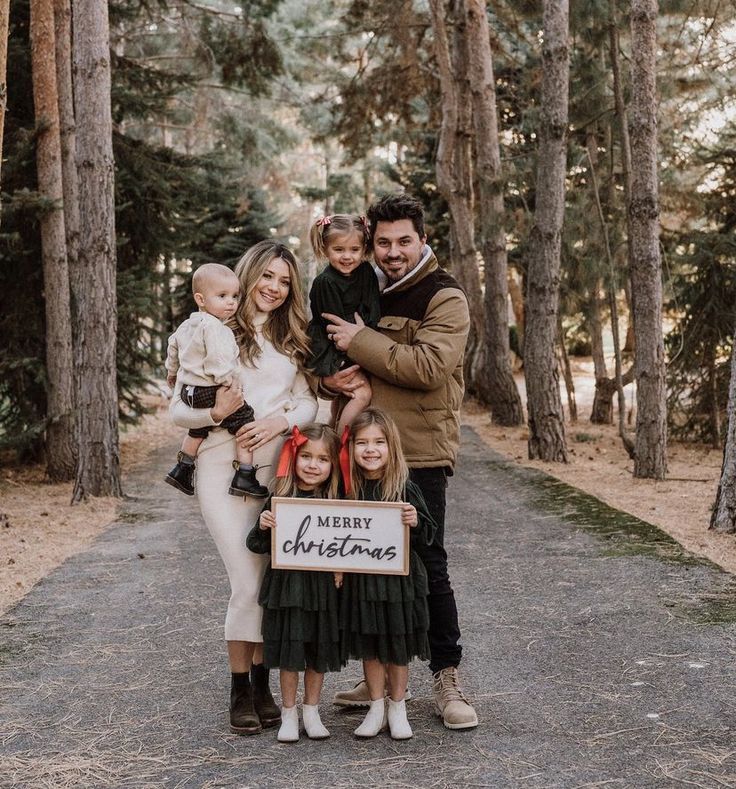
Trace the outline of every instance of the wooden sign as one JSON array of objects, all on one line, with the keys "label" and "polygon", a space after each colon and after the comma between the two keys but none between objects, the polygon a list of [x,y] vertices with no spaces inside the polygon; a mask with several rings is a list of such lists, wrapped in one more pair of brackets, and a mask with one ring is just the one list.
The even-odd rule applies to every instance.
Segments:
[{"label": "wooden sign", "polygon": [[352,500],[306,499],[274,497],[271,504],[277,527],[272,530],[272,567],[278,569],[291,569],[401,575],[409,575],[409,529],[401,523],[402,502],[369,502]]}]

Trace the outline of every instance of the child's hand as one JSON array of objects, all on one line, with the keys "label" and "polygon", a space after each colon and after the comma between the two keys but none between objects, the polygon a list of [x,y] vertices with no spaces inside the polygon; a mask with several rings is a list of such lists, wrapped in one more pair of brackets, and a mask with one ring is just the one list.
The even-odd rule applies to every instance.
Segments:
[{"label": "child's hand", "polygon": [[416,508],[410,504],[404,504],[402,507],[402,525],[414,528],[418,525],[418,517]]},{"label": "child's hand", "polygon": [[344,576],[343,572],[334,572],[334,583],[336,588],[341,588],[343,584],[343,576]]},{"label": "child's hand", "polygon": [[271,511],[265,511],[261,513],[259,520],[259,528],[262,530],[273,529],[276,525],[275,517]]},{"label": "child's hand", "polygon": [[168,386],[172,389],[174,389],[176,382],[177,377],[176,374],[168,374],[166,380]]}]

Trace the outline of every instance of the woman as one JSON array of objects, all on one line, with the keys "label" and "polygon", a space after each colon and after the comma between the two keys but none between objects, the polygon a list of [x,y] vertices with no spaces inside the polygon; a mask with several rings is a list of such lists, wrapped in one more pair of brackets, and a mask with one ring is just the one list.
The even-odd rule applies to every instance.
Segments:
[{"label": "woman", "polygon": [[263,500],[227,495],[236,455],[234,441],[254,452],[254,463],[262,467],[258,478],[266,485],[274,476],[282,435],[295,425],[311,422],[317,413],[317,402],[303,371],[309,354],[303,293],[297,265],[292,253],[285,246],[269,240],[257,243],[247,251],[235,268],[241,284],[241,300],[231,325],[241,350],[240,385],[220,389],[213,409],[194,409],[183,403],[177,390],[170,408],[172,419],[179,427],[194,428],[215,425],[242,405],[245,396],[254,410],[255,420],[241,428],[234,439],[226,430],[211,431],[198,452],[196,488],[202,514],[226,568],[232,591],[224,624],[231,673],[230,726],[235,733],[252,734],[280,722],[280,711],[270,694],[267,671],[262,664],[261,610],[256,600],[268,558],[251,552],[245,547],[246,537],[261,512]]}]

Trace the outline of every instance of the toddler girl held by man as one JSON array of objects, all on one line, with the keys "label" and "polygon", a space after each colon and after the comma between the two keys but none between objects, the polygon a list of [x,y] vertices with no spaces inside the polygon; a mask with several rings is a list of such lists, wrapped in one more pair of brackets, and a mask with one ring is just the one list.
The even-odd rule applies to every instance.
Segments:
[{"label": "toddler girl held by man", "polygon": [[[322,313],[331,313],[354,323],[356,312],[367,326],[375,327],[380,317],[378,279],[372,266],[365,258],[370,243],[367,218],[348,214],[336,214],[322,217],[311,227],[310,240],[316,259],[328,264],[314,280],[310,293],[311,321],[308,328],[312,351],[310,365],[316,377],[327,377],[352,364],[347,355],[336,348],[326,330],[329,321],[322,317]],[[370,385],[365,384],[354,391],[352,399],[337,398],[332,401],[332,422],[339,434],[371,401]]]}]

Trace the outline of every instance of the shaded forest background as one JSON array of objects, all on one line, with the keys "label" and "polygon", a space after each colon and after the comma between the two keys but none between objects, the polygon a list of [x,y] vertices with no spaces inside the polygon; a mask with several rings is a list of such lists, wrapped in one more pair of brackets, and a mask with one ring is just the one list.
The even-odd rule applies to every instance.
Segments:
[{"label": "shaded forest background", "polygon": [[[167,2],[109,2],[111,139],[114,165],[117,414],[127,422],[143,413],[140,393],[147,382],[160,375],[167,336],[190,309],[188,276],[203,261],[233,264],[248,245],[269,235],[285,240],[303,261],[305,279],[316,274],[305,240],[310,222],[323,213],[362,210],[378,193],[403,188],[418,196],[427,208],[430,245],[469,290],[476,332],[466,368],[469,390],[501,418],[484,352],[498,308],[489,303],[490,253],[486,253],[488,206],[484,201],[482,133],[476,121],[483,98],[469,66],[469,2],[295,2],[291,0]],[[655,3],[656,34],[658,234],[663,302],[657,321],[664,327],[667,423],[670,436],[719,446],[725,441],[735,313],[736,128],[734,3],[715,0]],[[631,10],[643,3],[580,0],[569,7],[569,107],[563,143],[564,210],[556,290],[554,351],[565,379],[567,354],[592,355],[596,366],[595,421],[614,421],[617,380],[604,351],[604,339],[621,329],[619,384],[633,379],[636,348],[632,320],[630,200],[626,131],[634,99]],[[59,288],[46,282],[42,246],[43,222],[63,209],[39,185],[38,155],[48,124],[38,113],[38,85],[33,86],[32,14],[53,6],[45,0],[13,0],[9,6],[0,237],[0,445],[8,462],[38,460],[48,454],[49,408],[48,299]],[[545,129],[545,15],[566,2],[497,2],[482,6],[488,25],[500,161],[489,191],[501,197],[512,321],[500,321],[516,358],[524,362],[532,264],[538,259],[533,232],[540,203],[540,141]],[[619,406],[622,440],[633,444],[634,429]],[[454,127],[447,120],[454,95]],[[448,160],[448,134],[456,137]]]}]

